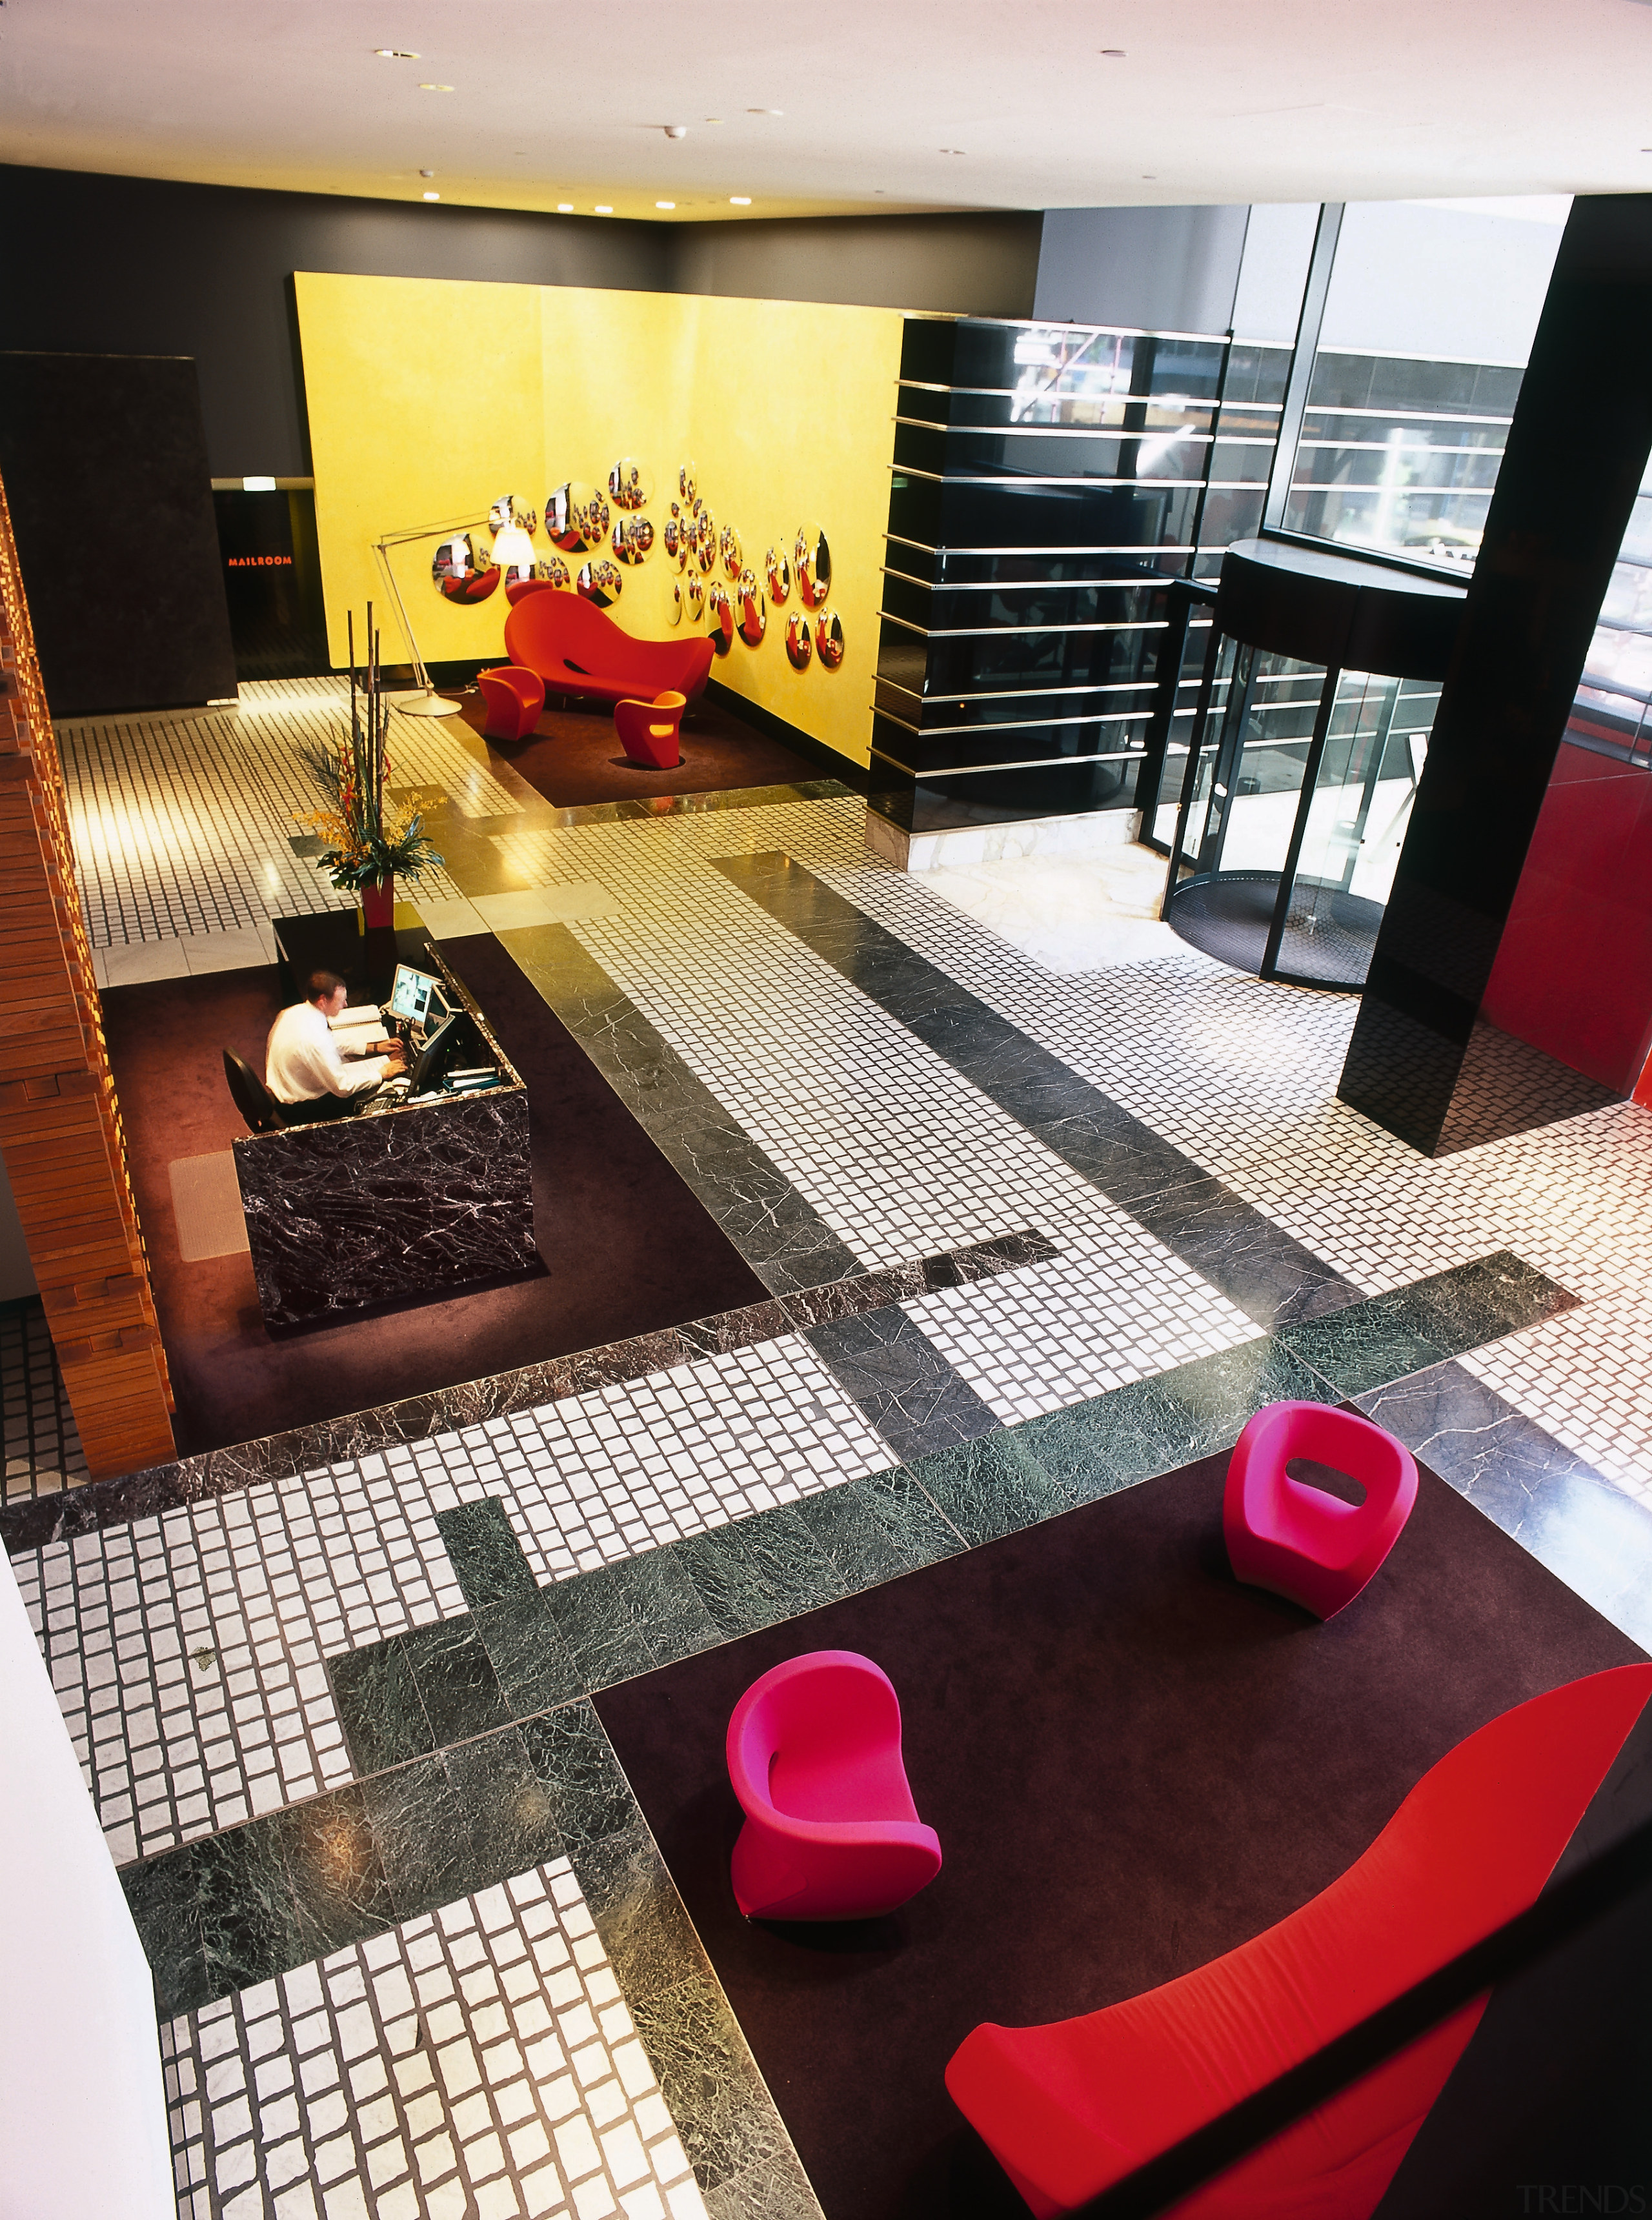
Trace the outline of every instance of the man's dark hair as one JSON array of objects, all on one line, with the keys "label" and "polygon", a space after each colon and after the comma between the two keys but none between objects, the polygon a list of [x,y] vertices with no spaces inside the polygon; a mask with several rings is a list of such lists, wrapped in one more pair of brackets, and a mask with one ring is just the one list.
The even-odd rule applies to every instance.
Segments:
[{"label": "man's dark hair", "polygon": [[309,976],[306,989],[307,999],[313,1002],[328,999],[346,982],[338,974],[327,970],[316,970]]}]

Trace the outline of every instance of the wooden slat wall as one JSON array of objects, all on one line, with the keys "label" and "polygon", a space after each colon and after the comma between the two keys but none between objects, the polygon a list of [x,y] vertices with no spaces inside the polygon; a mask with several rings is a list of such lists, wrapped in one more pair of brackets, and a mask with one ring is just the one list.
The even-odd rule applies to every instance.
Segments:
[{"label": "wooden slat wall", "polygon": [[70,845],[64,780],[44,697],[3,488],[0,489],[0,1148],[90,1469],[95,1478],[122,1474],[173,1456],[171,1392],[131,1184]]}]

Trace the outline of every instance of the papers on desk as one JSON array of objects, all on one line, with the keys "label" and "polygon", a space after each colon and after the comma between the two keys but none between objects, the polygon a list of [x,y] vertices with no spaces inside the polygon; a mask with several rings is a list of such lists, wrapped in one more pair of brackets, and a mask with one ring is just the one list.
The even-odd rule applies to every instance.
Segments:
[{"label": "papers on desk", "polygon": [[381,1007],[376,1004],[353,1005],[347,1006],[338,1016],[328,1020],[329,1028],[335,1032],[345,1032],[361,1026],[375,1026],[383,1027],[383,1015]]}]

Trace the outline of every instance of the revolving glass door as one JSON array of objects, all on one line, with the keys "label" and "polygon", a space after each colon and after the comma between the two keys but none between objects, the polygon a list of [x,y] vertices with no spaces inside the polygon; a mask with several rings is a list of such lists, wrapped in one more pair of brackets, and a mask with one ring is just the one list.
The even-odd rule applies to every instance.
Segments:
[{"label": "revolving glass door", "polygon": [[1415,795],[1440,683],[1328,668],[1217,633],[1212,640],[1178,810],[1163,916],[1181,936],[1222,961],[1269,979],[1348,992],[1362,988]]}]

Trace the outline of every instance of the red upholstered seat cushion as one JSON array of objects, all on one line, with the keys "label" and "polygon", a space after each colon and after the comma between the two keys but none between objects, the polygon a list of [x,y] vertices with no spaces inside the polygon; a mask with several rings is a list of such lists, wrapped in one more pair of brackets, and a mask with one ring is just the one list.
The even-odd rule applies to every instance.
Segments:
[{"label": "red upholstered seat cushion", "polygon": [[[1631,1666],[1591,1676],[1516,1707],[1469,1737],[1426,1773],[1370,1849],[1339,1880],[1289,1918],[1231,1953],[1158,1989],[1080,2018],[1020,2030],[982,2024],[966,2038],[946,2068],[947,2087],[1040,2217],[1069,2211],[1295,2064],[1533,1903],[1652,1691],[1652,1666]],[[1354,2220],[1373,2211],[1484,2009],[1482,1999],[1175,2208],[1178,2217],[1318,2215],[1320,2220]]]},{"label": "red upholstered seat cushion", "polygon": [[710,640],[694,634],[667,641],[636,639],[592,604],[566,591],[536,592],[519,601],[506,618],[505,643],[511,662],[538,672],[548,691],[613,703],[629,697],[651,701],[663,690],[676,690],[691,703],[702,695],[714,654]]}]

